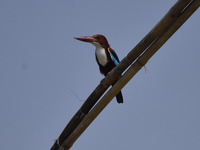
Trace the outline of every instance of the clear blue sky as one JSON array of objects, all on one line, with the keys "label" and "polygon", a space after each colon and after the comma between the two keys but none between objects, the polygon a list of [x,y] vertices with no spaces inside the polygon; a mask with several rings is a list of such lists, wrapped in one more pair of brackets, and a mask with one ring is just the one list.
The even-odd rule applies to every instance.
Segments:
[{"label": "clear blue sky", "polygon": [[[49,149],[72,117],[81,106],[83,102],[104,77],[99,72],[98,67],[95,61],[93,45],[77,41],[72,37],[86,35],[92,35],[97,33],[104,34],[113,48],[121,59],[143,38],[174,4],[177,0],[147,0],[137,1],[125,0],[121,1],[107,0],[35,0],[0,0],[0,7],[0,122],[0,141],[1,149],[8,150],[15,149],[44,150]],[[200,128],[200,71],[199,67],[200,45],[199,37],[200,17],[198,9],[189,19],[151,59],[147,66],[148,70],[146,74],[143,68],[127,85],[122,91],[124,96],[124,104],[118,104],[114,99],[75,143],[71,150],[132,150],[200,150]],[[81,100],[76,97],[72,91],[76,93]]]}]

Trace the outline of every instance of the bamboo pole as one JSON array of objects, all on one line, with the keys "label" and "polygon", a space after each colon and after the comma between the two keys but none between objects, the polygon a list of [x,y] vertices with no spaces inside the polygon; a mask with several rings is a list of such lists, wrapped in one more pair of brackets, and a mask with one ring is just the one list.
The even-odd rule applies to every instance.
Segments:
[{"label": "bamboo pole", "polygon": [[60,149],[61,150],[66,150],[70,148],[77,139],[92,122],[101,112],[115,96],[129,81],[147,62],[158,50],[181,26],[198,8],[200,5],[200,0],[194,0],[194,1],[190,3],[190,4],[170,27],[149,47],[135,62],[116,83],[102,98],[94,107],[88,114],[74,131],[69,137],[63,144]]},{"label": "bamboo pole", "polygon": [[101,112],[109,103],[116,95],[130,80],[147,62],[158,50],[183,24],[198,8],[200,4],[200,0],[194,0],[184,11],[172,25],[154,42],[131,66],[125,73],[116,83],[102,98],[94,107],[88,114],[74,131],[69,137],[63,144],[60,149],[61,150],[66,150],[70,148],[77,139],[92,122]]},{"label": "bamboo pole", "polygon": [[[116,68],[112,70],[104,80],[97,87],[91,94],[82,106],[70,121],[52,147],[51,150],[55,150],[59,149],[60,145],[62,145],[62,147],[71,147],[74,141],[69,144],[70,142],[69,141],[70,137],[74,137],[72,135],[77,127],[81,122],[87,114],[106,90],[120,75],[123,71],[127,69],[127,68],[137,57],[143,53],[145,49],[151,45],[153,41],[158,38],[158,36],[172,24],[183,11],[187,5],[192,1],[190,0],[179,0],[169,11],[153,29],[144,37],[141,41],[121,62]],[[142,67],[144,65],[141,61],[140,63],[143,65],[139,65]],[[122,81],[117,81],[120,82]]]}]

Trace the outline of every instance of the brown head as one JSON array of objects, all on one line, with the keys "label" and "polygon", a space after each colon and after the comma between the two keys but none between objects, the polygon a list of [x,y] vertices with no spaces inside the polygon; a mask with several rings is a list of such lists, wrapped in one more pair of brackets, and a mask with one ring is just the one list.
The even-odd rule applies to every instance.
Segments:
[{"label": "brown head", "polygon": [[107,39],[102,35],[100,34],[95,34],[97,35],[89,36],[83,36],[75,37],[75,39],[85,42],[88,42],[96,46],[96,47],[99,46],[100,46],[104,48],[108,48],[109,46]]}]

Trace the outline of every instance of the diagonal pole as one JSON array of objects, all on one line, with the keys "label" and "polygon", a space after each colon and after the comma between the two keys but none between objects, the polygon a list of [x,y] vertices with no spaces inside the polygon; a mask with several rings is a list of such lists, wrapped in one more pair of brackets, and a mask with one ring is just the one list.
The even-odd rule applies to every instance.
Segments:
[{"label": "diagonal pole", "polygon": [[60,150],[66,150],[70,148],[77,139],[85,130],[92,122],[101,112],[109,103],[115,96],[130,80],[147,62],[158,50],[183,24],[198,8],[200,5],[200,0],[195,0],[190,3],[187,8],[185,8],[181,15],[174,22],[166,31],[159,36],[156,40],[131,66],[125,73],[115,84],[102,98],[94,107],[88,114],[74,131],[69,137],[63,144]]},{"label": "diagonal pole", "polygon": [[[57,140],[52,147],[51,150],[63,149],[67,149],[70,148],[75,141],[80,135],[81,134],[79,131],[79,135],[76,133],[80,126],[83,125],[84,121],[99,104],[100,103],[102,103],[102,100],[97,104],[91,112],[89,112],[101,96],[106,90],[119,76],[125,70],[131,65],[133,61],[144,52],[146,48],[151,46],[155,41],[158,41],[161,36],[166,29],[168,29],[177,18],[181,18],[179,16],[183,14],[184,10],[190,6],[191,4],[197,6],[196,10],[199,6],[199,0],[194,1],[188,0],[179,0],[169,11],[153,29],[144,37],[141,41],[121,62],[115,69],[113,69],[100,85],[97,86],[97,87],[88,98],[82,106],[70,121]],[[141,57],[145,54],[147,56],[152,56],[152,52],[150,51],[146,51],[130,68],[130,70],[134,64],[135,68],[134,70],[135,70],[139,71],[146,62],[144,61],[144,57]],[[117,85],[117,87],[117,91],[119,91],[124,85],[122,84],[127,77],[125,79],[125,75],[129,75],[131,74],[126,72],[122,78],[109,90],[111,90],[115,89]],[[109,96],[110,101],[115,95],[113,96]],[[190,16],[194,11],[195,10],[190,11]],[[117,84],[122,85],[118,87]],[[163,45],[166,42],[162,39],[164,41]],[[105,95],[102,99],[104,99]],[[85,129],[88,127],[84,127]],[[108,102],[106,103],[109,103],[109,99]],[[154,44],[157,45],[159,44]],[[161,44],[160,47],[162,46]]]}]

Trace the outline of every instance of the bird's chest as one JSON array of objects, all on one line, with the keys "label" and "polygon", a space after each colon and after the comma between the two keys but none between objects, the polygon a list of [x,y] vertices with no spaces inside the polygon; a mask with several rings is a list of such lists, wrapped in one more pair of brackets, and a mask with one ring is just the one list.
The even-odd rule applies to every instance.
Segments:
[{"label": "bird's chest", "polygon": [[106,52],[104,48],[97,48],[95,51],[96,58],[99,64],[103,66],[105,66],[108,62],[108,58]]}]

